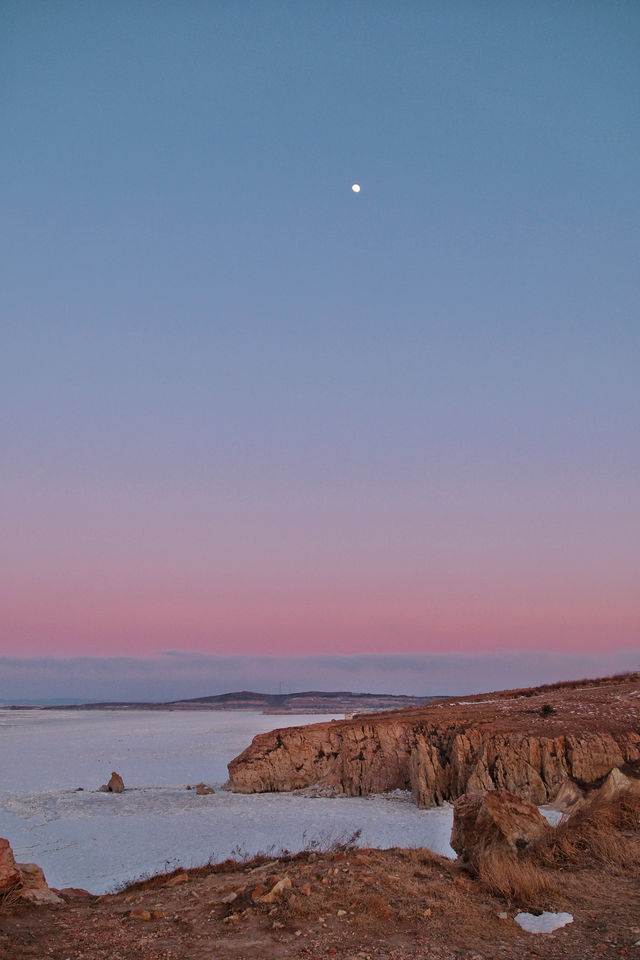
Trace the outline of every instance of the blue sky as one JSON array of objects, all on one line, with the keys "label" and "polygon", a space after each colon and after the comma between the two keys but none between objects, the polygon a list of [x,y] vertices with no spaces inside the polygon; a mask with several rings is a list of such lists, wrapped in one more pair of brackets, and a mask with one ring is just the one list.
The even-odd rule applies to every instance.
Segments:
[{"label": "blue sky", "polygon": [[497,648],[578,655],[637,648],[639,331],[640,9],[634,3],[327,3],[63,3],[4,3],[0,14],[3,207],[0,380],[4,550],[0,650],[10,657],[155,656],[164,649],[216,656],[488,653]]}]

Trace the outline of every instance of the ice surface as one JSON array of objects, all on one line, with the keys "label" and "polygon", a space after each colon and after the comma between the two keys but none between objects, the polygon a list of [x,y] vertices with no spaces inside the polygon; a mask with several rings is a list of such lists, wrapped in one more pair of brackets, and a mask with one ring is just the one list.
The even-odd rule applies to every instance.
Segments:
[{"label": "ice surface", "polygon": [[[248,745],[255,734],[274,728],[325,720],[326,716],[267,716],[254,712],[54,711],[0,711],[0,836],[8,837],[18,861],[38,862],[52,887],[82,886],[98,894],[149,873],[263,852],[296,851],[314,843],[327,844],[361,830],[360,846],[424,846],[449,857],[456,856],[449,844],[452,821],[452,806],[419,811],[408,794],[396,791],[385,797],[357,798],[312,798],[291,794],[236,795],[219,789],[227,777],[226,763]],[[96,791],[108,779],[113,769],[122,775],[127,789],[120,796]],[[185,786],[203,781],[215,785],[217,793],[200,797]]]},{"label": "ice surface", "polygon": [[554,913],[545,911],[539,916],[524,912],[518,913],[514,918],[523,930],[532,933],[550,933],[557,929],[562,927],[573,921],[573,916],[568,913]]}]

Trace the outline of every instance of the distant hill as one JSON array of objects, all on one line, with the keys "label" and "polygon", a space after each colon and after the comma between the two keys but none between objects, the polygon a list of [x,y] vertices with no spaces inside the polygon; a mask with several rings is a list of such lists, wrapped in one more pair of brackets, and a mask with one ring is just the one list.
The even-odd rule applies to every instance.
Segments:
[{"label": "distant hill", "polygon": [[[113,710],[233,710],[258,711],[269,714],[301,714],[374,712],[421,706],[441,698],[433,696],[417,697],[398,695],[345,692],[307,691],[283,694],[269,694],[246,691],[240,691],[211,696],[164,702],[141,702],[115,701],[78,704],[64,704],[63,709],[86,710],[108,709]],[[62,707],[42,704],[41,709],[58,709]]]}]

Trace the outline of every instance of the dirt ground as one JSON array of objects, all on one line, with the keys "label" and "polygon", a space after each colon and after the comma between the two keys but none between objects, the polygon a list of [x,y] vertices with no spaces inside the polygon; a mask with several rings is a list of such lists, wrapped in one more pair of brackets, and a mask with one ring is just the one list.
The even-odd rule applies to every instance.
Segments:
[{"label": "dirt ground", "polygon": [[[492,960],[498,958],[541,958],[546,959],[640,957],[640,887],[636,871],[626,872],[615,866],[562,872],[556,894],[535,906],[572,913],[574,922],[551,934],[527,934],[513,921],[516,905],[493,896],[457,864],[423,850],[342,850],[321,853],[307,852],[278,860],[257,859],[247,863],[233,862],[155,877],[117,893],[94,898],[80,892],[65,891],[63,905],[33,907],[6,898],[0,907],[0,960],[233,960],[325,960]],[[278,881],[284,881],[282,893],[270,902],[262,900]]]}]

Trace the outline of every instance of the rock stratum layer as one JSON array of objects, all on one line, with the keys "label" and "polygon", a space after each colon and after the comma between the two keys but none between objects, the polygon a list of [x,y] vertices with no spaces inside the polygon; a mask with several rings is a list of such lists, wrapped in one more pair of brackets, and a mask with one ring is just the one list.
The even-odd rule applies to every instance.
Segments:
[{"label": "rock stratum layer", "polygon": [[539,805],[553,799],[564,781],[572,780],[583,786],[597,785],[613,768],[640,765],[640,673],[613,678],[442,700],[424,707],[278,730],[256,736],[250,746],[229,764],[229,789],[244,793],[311,789],[328,794],[355,796],[401,789],[411,791],[418,806],[426,808],[456,799],[464,794],[500,788]]}]

